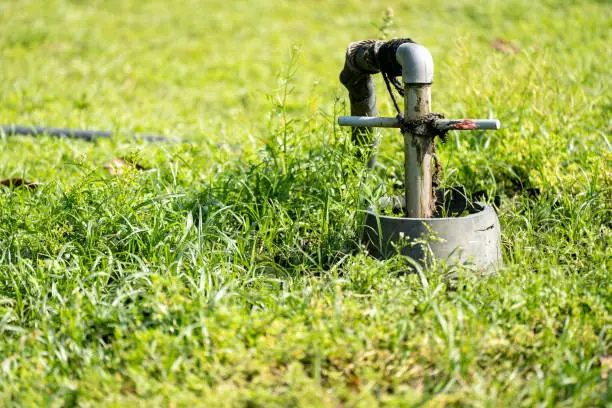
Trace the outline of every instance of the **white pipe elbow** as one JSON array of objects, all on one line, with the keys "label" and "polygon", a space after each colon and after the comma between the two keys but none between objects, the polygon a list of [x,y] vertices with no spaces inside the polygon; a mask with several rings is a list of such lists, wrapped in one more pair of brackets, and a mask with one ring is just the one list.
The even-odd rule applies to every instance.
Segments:
[{"label": "white pipe elbow", "polygon": [[409,84],[431,84],[433,81],[434,67],[432,55],[427,48],[419,44],[413,43],[404,43],[399,46],[396,52],[396,58],[398,62],[402,67],[402,78],[404,83]]}]

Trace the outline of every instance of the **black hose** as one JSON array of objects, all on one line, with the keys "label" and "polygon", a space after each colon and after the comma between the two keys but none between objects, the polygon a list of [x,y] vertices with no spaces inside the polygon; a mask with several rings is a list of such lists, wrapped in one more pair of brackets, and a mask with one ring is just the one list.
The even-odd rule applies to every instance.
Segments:
[{"label": "black hose", "polygon": [[[0,133],[9,136],[19,135],[36,137],[41,136],[49,136],[61,138],[77,139],[87,141],[94,141],[98,139],[107,139],[112,137],[113,133],[109,131],[72,129],[60,128],[40,127],[36,126],[32,127],[17,125],[0,125]],[[136,134],[133,139],[142,140],[149,142],[172,142],[173,140],[160,135]]]},{"label": "black hose", "polygon": [[[396,86],[394,78],[401,75],[402,68],[395,58],[397,49],[401,44],[414,42],[409,38],[400,38],[384,42],[379,40],[366,40],[349,44],[346,53],[344,67],[340,74],[340,81],[348,90],[352,116],[363,116],[374,117],[378,115],[374,81],[372,75],[381,72]],[[373,168],[376,158],[377,143],[373,136],[371,128],[353,127],[352,132],[352,139],[354,144],[366,148],[368,157],[368,167]]]}]

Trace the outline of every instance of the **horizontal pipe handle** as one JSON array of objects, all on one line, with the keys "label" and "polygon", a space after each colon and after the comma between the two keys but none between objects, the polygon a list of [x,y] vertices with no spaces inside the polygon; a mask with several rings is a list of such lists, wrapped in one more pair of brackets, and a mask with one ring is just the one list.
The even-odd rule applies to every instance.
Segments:
[{"label": "horizontal pipe handle", "polygon": [[400,127],[398,118],[382,117],[351,116],[338,116],[338,124],[341,126],[366,127],[398,128]]},{"label": "horizontal pipe handle", "polygon": [[435,125],[437,129],[442,130],[471,130],[475,129],[492,130],[499,130],[501,126],[500,120],[495,119],[439,119],[441,120],[436,120]]},{"label": "horizontal pipe handle", "polygon": [[[496,119],[439,119],[435,123],[436,128],[440,130],[473,130],[477,129],[490,130],[498,130],[501,126],[500,121]],[[400,126],[398,118],[380,117],[348,116],[340,116],[337,123],[341,126],[364,127],[400,128]]]}]

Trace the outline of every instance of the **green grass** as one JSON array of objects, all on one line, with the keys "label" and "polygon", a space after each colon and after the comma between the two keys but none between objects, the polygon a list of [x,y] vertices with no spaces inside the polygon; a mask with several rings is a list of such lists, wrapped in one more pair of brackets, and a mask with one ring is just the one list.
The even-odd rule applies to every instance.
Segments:
[{"label": "green grass", "polygon": [[[0,406],[142,405],[149,406],[604,406],[612,404],[612,290],[610,284],[612,229],[611,109],[612,7],[604,1],[422,1],[388,3],[348,1],[306,2],[272,1],[16,1],[0,2],[0,123],[115,129],[118,138],[91,143],[46,138],[0,137],[0,178],[21,177],[41,184],[36,190],[0,188]],[[394,191],[402,166],[402,143],[396,131],[384,131],[379,168],[369,176],[355,158],[348,131],[334,126],[335,116],[347,111],[347,96],[337,79],[349,41],[378,37],[387,5],[393,6],[394,24],[385,29],[391,36],[409,36],[431,49],[437,67],[432,107],[450,117],[497,117],[503,122],[502,131],[453,134],[438,150],[445,168],[444,183],[501,195],[504,267],[495,276],[481,277],[466,269],[451,280],[443,262],[407,275],[409,261],[398,257],[382,262],[367,256],[357,242],[365,202]],[[101,166],[115,157],[130,157],[149,169],[112,177]],[[133,142],[128,134],[134,131],[188,137],[190,144],[148,144]],[[513,55],[497,52],[489,45],[498,37],[513,41],[521,50]],[[392,105],[378,83],[381,114],[393,115]],[[541,195],[530,197],[526,189],[539,189]]]}]

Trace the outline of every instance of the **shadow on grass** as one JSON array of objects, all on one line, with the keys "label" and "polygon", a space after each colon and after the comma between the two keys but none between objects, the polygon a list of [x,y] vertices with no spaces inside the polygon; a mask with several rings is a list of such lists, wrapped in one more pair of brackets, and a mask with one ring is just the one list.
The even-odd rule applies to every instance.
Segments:
[{"label": "shadow on grass", "polygon": [[259,163],[249,164],[238,163],[230,170],[218,175],[184,205],[191,209],[198,232],[210,246],[222,252],[224,245],[228,258],[248,269],[256,266],[269,270],[291,272],[311,270],[325,270],[339,262],[357,249],[358,225],[361,215],[359,209],[361,176],[353,155],[345,149],[325,146],[319,146],[303,151],[284,153],[268,146]]}]

